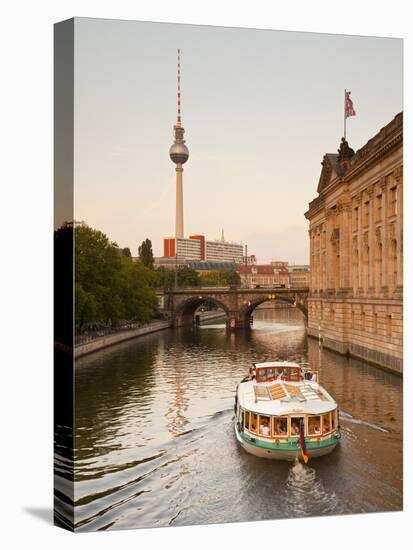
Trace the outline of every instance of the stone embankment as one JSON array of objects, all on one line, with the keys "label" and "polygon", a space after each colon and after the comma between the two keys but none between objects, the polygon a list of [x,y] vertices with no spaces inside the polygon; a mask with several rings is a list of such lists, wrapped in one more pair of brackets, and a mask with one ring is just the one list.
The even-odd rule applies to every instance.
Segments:
[{"label": "stone embankment", "polygon": [[116,344],[128,340],[151,333],[166,329],[171,326],[171,322],[168,320],[156,320],[158,321],[153,321],[145,326],[137,328],[118,332],[100,337],[76,346],[74,352],[75,358],[85,355]]}]

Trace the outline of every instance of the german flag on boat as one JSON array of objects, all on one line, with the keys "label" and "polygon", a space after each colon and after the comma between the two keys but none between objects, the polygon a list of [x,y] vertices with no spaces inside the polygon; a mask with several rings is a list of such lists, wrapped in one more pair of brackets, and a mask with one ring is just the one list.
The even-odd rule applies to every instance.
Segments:
[{"label": "german flag on boat", "polygon": [[308,453],[306,446],[304,432],[304,421],[305,420],[301,419],[300,426],[300,436],[299,441],[301,452],[302,457],[305,464],[307,464],[308,460],[309,460]]}]

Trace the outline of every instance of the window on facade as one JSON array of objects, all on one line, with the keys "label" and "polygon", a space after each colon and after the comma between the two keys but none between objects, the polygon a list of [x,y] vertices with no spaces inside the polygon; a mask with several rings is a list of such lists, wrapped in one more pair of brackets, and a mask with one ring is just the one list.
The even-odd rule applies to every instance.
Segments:
[{"label": "window on facade", "polygon": [[354,328],[355,317],[355,313],[352,309],[351,314],[351,319],[352,327]]},{"label": "window on facade", "polygon": [[374,332],[377,332],[378,326],[378,314],[376,313],[374,313],[373,318],[373,328]]},{"label": "window on facade", "polygon": [[365,323],[366,315],[364,311],[361,314],[361,327],[364,332],[365,329]]},{"label": "window on facade", "polygon": [[355,207],[353,211],[353,231],[357,231],[358,230],[358,226],[359,208],[357,207]]},{"label": "window on facade", "polygon": [[273,435],[276,436],[286,436],[288,433],[288,418],[286,417],[273,417]]},{"label": "window on facade", "polygon": [[325,413],[327,414],[322,415],[322,427],[323,433],[327,433],[331,431],[331,417],[330,413]]},{"label": "window on facade", "polygon": [[322,416],[319,415],[315,416],[309,416],[308,419],[308,435],[316,435],[321,434],[321,417]]},{"label": "window on facade", "polygon": [[376,221],[380,221],[382,217],[382,195],[380,194],[376,196]]},{"label": "window on facade", "polygon": [[370,205],[369,201],[366,201],[364,205],[364,225],[365,227],[369,225],[369,209]]},{"label": "window on facade", "polygon": [[397,187],[395,186],[390,189],[390,213],[389,211],[390,216],[398,214],[397,213]]},{"label": "window on facade", "polygon": [[330,313],[330,317],[332,322],[335,322],[335,311],[333,306],[332,305]]},{"label": "window on facade", "polygon": [[269,437],[270,435],[270,417],[268,416],[261,416],[260,414],[259,421],[259,431],[260,435],[266,436]]},{"label": "window on facade", "polygon": [[391,315],[387,315],[386,322],[386,333],[389,338],[392,334],[392,317]]}]

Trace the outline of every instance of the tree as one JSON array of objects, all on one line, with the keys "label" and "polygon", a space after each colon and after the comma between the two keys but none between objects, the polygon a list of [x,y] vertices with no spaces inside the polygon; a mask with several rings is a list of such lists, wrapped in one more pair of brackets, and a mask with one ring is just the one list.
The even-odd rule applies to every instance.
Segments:
[{"label": "tree", "polygon": [[228,270],[222,269],[220,270],[215,270],[208,272],[200,274],[200,278],[199,282],[201,286],[240,286],[241,282],[240,277],[238,272],[234,270]]},{"label": "tree", "polygon": [[172,288],[174,285],[174,271],[169,270],[164,267],[160,267],[155,270],[156,280],[156,286],[159,288]]},{"label": "tree", "polygon": [[120,254],[116,246],[101,232],[88,227],[79,227],[75,231],[75,317],[77,326],[81,332],[87,323],[103,323],[114,326],[125,320],[132,321],[148,321],[157,310],[157,298],[153,289],[156,279],[153,270],[146,268],[142,262],[134,262],[131,257]]},{"label": "tree", "polygon": [[139,257],[144,265],[149,268],[153,270],[154,263],[154,259],[151,240],[147,238],[146,238],[139,247],[138,249]]},{"label": "tree", "polygon": [[130,249],[127,247],[125,248],[123,248],[122,251],[123,256],[131,258],[132,256]]},{"label": "tree", "polygon": [[178,277],[178,287],[190,287],[199,286],[199,273],[195,270],[186,266],[182,266],[178,268],[177,279]]}]

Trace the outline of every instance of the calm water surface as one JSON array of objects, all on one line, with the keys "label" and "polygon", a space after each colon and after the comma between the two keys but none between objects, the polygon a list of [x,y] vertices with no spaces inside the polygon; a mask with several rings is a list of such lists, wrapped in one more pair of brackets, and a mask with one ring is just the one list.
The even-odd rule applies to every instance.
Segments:
[{"label": "calm water surface", "polygon": [[[355,360],[349,360],[326,350],[319,350],[317,342],[307,338],[300,311],[295,310],[255,310],[254,329],[249,333],[227,334],[222,323],[194,328],[160,332],[104,350],[78,360],[76,368],[75,520],[78,531],[213,523],[321,515],[398,510],[402,509],[402,379]],[[341,410],[342,442],[331,455],[312,460],[308,465],[261,459],[246,454],[237,444],[233,430],[233,406],[236,386],[252,363],[265,360],[288,359],[319,370],[321,382],[337,401]]]}]

